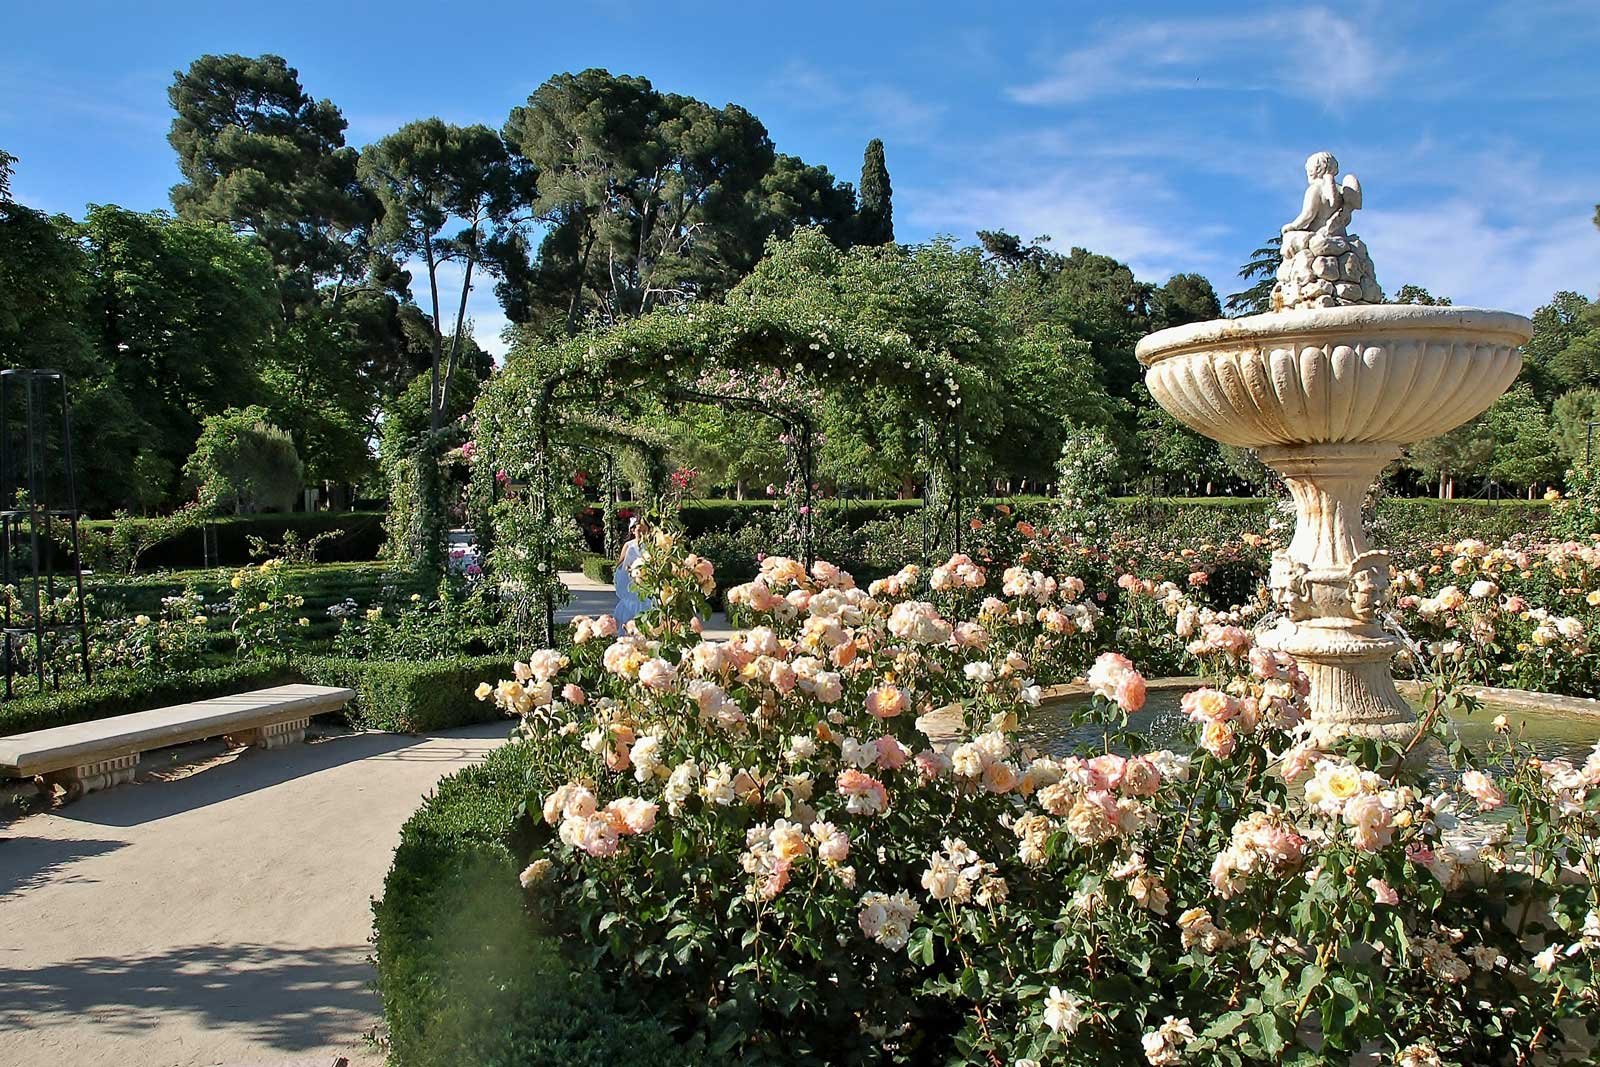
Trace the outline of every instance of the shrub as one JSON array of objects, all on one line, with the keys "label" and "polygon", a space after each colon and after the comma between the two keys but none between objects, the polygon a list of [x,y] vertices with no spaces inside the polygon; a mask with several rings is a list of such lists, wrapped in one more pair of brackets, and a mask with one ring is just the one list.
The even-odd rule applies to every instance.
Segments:
[{"label": "shrub", "polygon": [[296,671],[284,660],[261,660],[171,673],[155,677],[125,670],[96,673],[93,683],[58,692],[21,695],[0,704],[0,734],[12,734],[66,725],[299,681]]},{"label": "shrub", "polygon": [[648,1063],[665,1067],[688,1062],[657,1024],[624,1011],[590,971],[575,972],[526,915],[507,837],[528,791],[549,786],[528,745],[507,745],[476,766],[447,777],[405,826],[380,900],[374,902],[377,984],[384,1006],[395,1067],[508,1067],[537,1064],[603,1067],[623,1063]]},{"label": "shrub", "polygon": [[382,512],[320,512],[216,517],[204,520],[197,509],[186,509],[171,516],[152,518],[123,517],[107,520],[91,520],[80,523],[83,566],[93,571],[127,573],[135,569],[192,569],[211,565],[238,566],[252,561],[252,539],[274,542],[297,539],[302,543],[332,530],[344,532],[321,547],[320,556],[330,562],[364,562],[376,559],[383,542]]},{"label": "shrub", "polygon": [[311,683],[352,688],[357,694],[352,710],[352,720],[363,727],[403,733],[417,733],[498,719],[496,709],[475,699],[473,693],[480,682],[493,682],[503,670],[504,657],[461,657],[437,660],[392,662],[327,656],[308,656],[297,659],[296,667]]},{"label": "shrub", "polygon": [[303,485],[303,464],[288,433],[270,422],[267,411],[257,405],[243,409],[234,408],[205,418],[194,451],[184,465],[185,479],[197,488],[198,497],[209,508],[216,510],[254,511],[259,510],[289,510]]},{"label": "shrub", "polygon": [[601,555],[589,554],[582,557],[581,569],[584,575],[594,581],[609,584],[613,582],[616,565],[614,560]]},{"label": "shrub", "polygon": [[[1289,657],[1252,644],[1242,618],[1189,619],[1215,683],[1184,698],[1186,753],[1154,751],[1128,718],[1144,706],[1144,680],[1121,655],[1101,651],[1087,677],[1096,695],[1048,756],[1013,735],[1045,683],[1074,675],[1109,639],[1083,583],[1019,568],[992,577],[965,556],[926,571],[909,567],[863,591],[834,569],[769,556],[756,580],[726,594],[758,624],[733,642],[700,642],[689,630],[693,564],[662,538],[645,552],[640,580],[662,594],[636,633],[580,625],[567,651],[537,650],[494,690],[497,703],[517,713],[541,774],[528,776],[526,856],[531,905],[583,965],[605,974],[720,1063],[1135,1063],[1354,1063],[1461,1063],[1594,1062],[1584,1042],[1564,1043],[1562,1028],[1594,1034],[1600,942],[1600,759],[1539,761],[1507,728],[1493,743],[1487,772],[1434,777],[1392,747],[1304,729],[1310,680]],[[1423,725],[1463,771],[1475,760],[1454,737],[1447,717],[1469,707],[1446,675],[1430,691]],[[1183,628],[1189,596],[1128,574],[1117,585]],[[1456,837],[1457,816],[1504,807],[1511,822]],[[945,708],[942,728],[918,716]]]}]

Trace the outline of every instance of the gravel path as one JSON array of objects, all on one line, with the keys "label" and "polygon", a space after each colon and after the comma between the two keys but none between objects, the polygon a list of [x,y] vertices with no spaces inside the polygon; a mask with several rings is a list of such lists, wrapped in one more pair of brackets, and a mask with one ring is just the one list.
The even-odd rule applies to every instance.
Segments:
[{"label": "gravel path", "polygon": [[226,752],[217,742],[185,748],[182,769],[158,770],[173,753],[149,753],[140,781],[96,794],[58,810],[25,816],[0,830],[0,1064],[141,1065],[330,1065],[344,1055],[353,1067],[383,1062],[364,1037],[379,1023],[380,1001],[370,987],[370,899],[379,892],[403,823],[440,776],[480,759],[505,738],[509,724],[497,722],[419,737],[371,733],[343,734],[281,749]]}]

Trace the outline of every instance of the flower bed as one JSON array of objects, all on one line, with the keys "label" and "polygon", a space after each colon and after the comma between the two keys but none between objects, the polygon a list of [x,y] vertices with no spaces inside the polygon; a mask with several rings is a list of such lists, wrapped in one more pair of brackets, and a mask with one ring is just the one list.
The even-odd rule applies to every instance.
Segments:
[{"label": "flower bed", "polygon": [[[752,628],[733,642],[701,642],[691,621],[710,584],[704,568],[663,535],[646,553],[638,578],[661,596],[640,632],[617,633],[608,619],[580,621],[568,651],[540,650],[484,695],[522,718],[527,815],[510,819],[531,921],[545,924],[580,970],[597,972],[715,1062],[1340,1063],[1363,1051],[1400,1063],[1586,1062],[1589,1053],[1564,1035],[1594,1025],[1600,914],[1596,885],[1600,763],[1532,762],[1508,734],[1492,763],[1451,783],[1415,779],[1403,754],[1369,745],[1319,753],[1300,734],[1305,683],[1293,661],[1252,648],[1249,629],[1130,577],[1167,632],[1188,606],[1197,632],[1183,654],[1201,657],[1216,682],[1186,697],[1196,755],[1147,750],[1138,727],[1144,681],[1128,660],[1104,649],[1116,639],[1094,587],[1073,576],[1017,567],[995,576],[965,556],[925,572],[909,567],[862,590],[836,568],[773,558],[726,598]],[[1075,719],[1103,730],[1105,742],[1072,756],[1042,758],[1014,736],[1045,685],[1085,670],[1097,696]],[[935,742],[915,725],[924,713],[959,704],[962,736]],[[1495,808],[1512,817],[1474,840],[1459,836],[1459,815]],[[1427,724],[1438,736],[1461,699],[1445,685],[1429,695]]]}]

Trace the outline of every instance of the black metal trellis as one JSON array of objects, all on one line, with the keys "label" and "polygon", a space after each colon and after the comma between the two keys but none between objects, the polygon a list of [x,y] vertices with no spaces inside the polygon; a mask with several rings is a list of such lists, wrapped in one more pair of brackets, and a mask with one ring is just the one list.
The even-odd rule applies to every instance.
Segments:
[{"label": "black metal trellis", "polygon": [[[65,375],[52,369],[0,369],[0,583],[6,590],[3,633],[6,698],[13,696],[20,644],[33,640],[33,669],[40,691],[46,688],[47,635],[71,631],[77,634],[85,681],[91,677],[86,609],[84,598],[69,401]],[[70,528],[72,566],[70,578],[56,568],[59,552],[49,536],[57,521]],[[76,594],[70,618],[47,618],[47,609],[54,607],[58,585]],[[59,392],[59,443],[53,449],[52,436],[56,388]],[[52,478],[52,461],[59,453],[61,478]]]}]

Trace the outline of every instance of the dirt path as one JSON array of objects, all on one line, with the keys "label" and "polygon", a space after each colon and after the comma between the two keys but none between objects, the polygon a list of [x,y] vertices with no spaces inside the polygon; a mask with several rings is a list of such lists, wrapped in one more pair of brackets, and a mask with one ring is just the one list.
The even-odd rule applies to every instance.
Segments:
[{"label": "dirt path", "polygon": [[364,1037],[379,1022],[380,1002],[370,987],[370,899],[379,892],[402,824],[439,777],[480,758],[505,738],[507,723],[493,723],[422,737],[369,733],[339,735],[278,750],[222,755],[214,743],[203,766],[175,780],[142,779],[52,812],[29,815],[0,830],[0,1064],[241,1065],[330,1064],[341,1054],[356,1066],[383,1062]]}]

